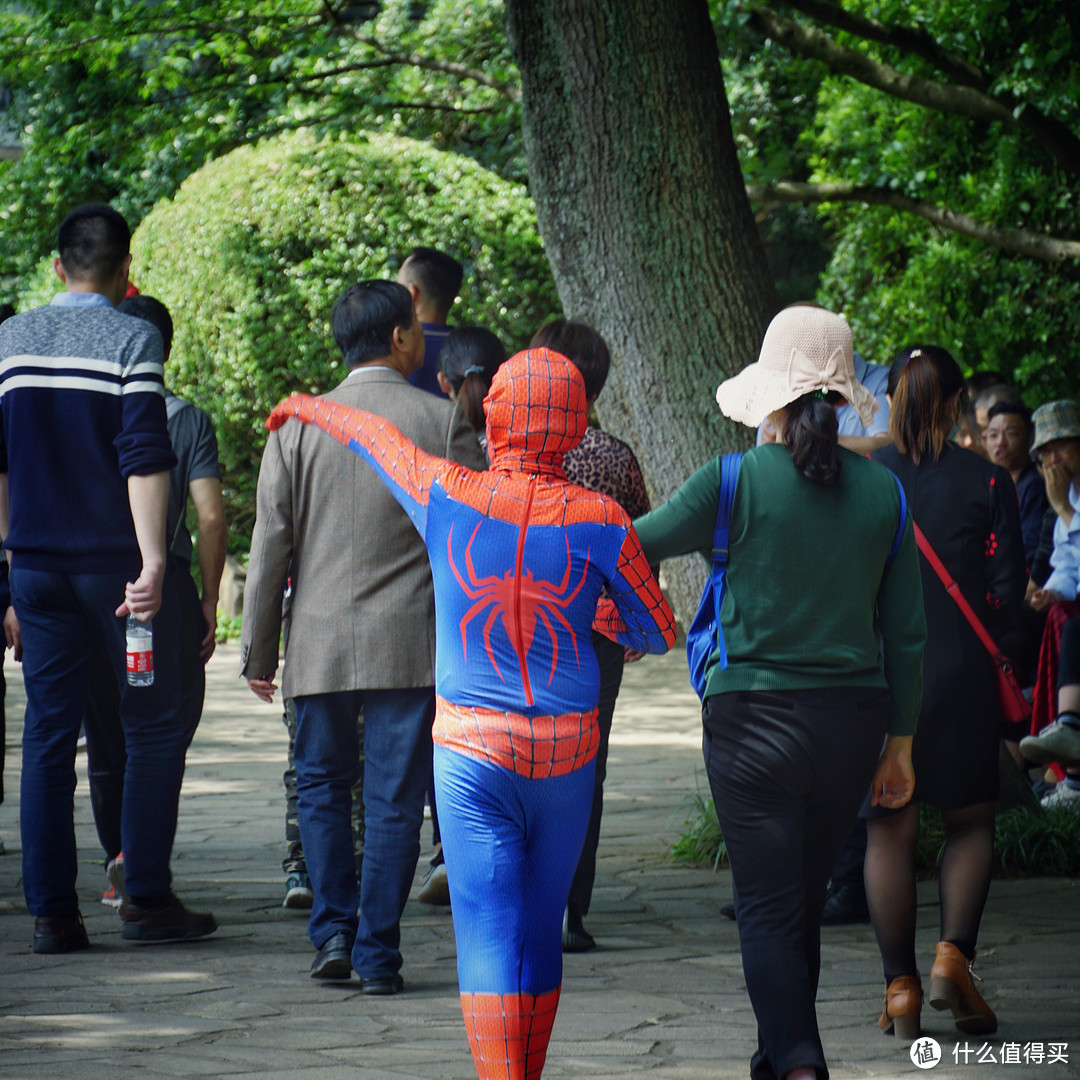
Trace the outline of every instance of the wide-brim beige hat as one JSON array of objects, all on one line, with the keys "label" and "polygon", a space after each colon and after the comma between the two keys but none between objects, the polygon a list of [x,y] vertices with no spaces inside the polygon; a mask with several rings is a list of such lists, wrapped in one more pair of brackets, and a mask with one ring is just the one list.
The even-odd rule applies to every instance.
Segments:
[{"label": "wide-brim beige hat", "polygon": [[864,427],[869,426],[878,405],[873,395],[856,379],[854,371],[852,335],[845,319],[823,308],[807,305],[797,305],[784,309],[774,317],[765,334],[758,360],[719,386],[715,397],[723,413],[731,419],[755,428],[770,414],[812,391],[836,391],[855,408]]}]

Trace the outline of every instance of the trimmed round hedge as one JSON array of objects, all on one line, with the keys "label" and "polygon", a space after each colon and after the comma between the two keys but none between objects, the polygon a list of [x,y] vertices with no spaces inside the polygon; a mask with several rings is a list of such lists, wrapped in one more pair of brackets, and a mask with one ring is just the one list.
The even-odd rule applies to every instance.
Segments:
[{"label": "trimmed round hedge", "polygon": [[204,166],[144,219],[134,235],[132,278],[142,291],[167,303],[175,323],[174,346],[166,372],[167,386],[209,412],[217,430],[233,530],[248,536],[253,518],[255,484],[265,433],[262,421],[276,402],[293,391],[322,392],[338,384],[345,372],[328,323],[333,301],[357,279],[392,278],[407,250],[418,245],[437,247],[455,256],[466,267],[463,289],[449,322],[489,326],[512,349],[525,345],[538,324],[561,311],[528,193],[469,160],[411,140],[369,133],[321,142],[307,132],[294,132],[233,152]]}]

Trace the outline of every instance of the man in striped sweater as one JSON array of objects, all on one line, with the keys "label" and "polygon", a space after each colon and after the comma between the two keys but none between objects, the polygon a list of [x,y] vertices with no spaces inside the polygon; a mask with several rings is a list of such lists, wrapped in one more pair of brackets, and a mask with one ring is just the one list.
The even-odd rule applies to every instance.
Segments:
[{"label": "man in striped sweater", "polygon": [[[61,953],[87,946],[75,886],[77,863],[73,825],[74,756],[92,658],[99,645],[106,647],[121,687],[121,715],[128,757],[121,818],[130,904],[124,914],[123,938],[143,943],[201,937],[217,928],[212,916],[191,914],[170,891],[170,866],[184,756],[183,733],[178,706],[178,610],[174,583],[165,575],[165,525],[170,469],[176,462],[166,429],[160,333],[146,322],[114,311],[127,286],[130,233],[122,217],[108,206],[95,204],[76,208],[61,224],[54,268],[67,288],[49,305],[20,314],[0,326],[0,532],[10,557],[12,603],[20,624],[27,702],[24,731],[21,806],[24,890],[30,913],[35,915],[34,952]],[[128,686],[125,673],[125,618],[129,613],[142,622],[153,620],[155,667],[152,686]]]}]

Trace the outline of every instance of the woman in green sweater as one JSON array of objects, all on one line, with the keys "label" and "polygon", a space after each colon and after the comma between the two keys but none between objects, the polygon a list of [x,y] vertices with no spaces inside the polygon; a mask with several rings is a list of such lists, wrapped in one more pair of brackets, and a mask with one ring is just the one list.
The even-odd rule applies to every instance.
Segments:
[{"label": "woman in green sweater", "polygon": [[[905,522],[898,484],[885,468],[838,447],[834,404],[847,399],[867,424],[877,404],[854,377],[851,333],[844,319],[820,308],[801,304],[778,313],[766,332],[758,362],[719,386],[717,401],[726,416],[755,428],[768,417],[782,440],[748,452],[740,465],[731,512],[726,587],[720,615],[727,665],[717,648],[705,672],[703,752],[710,785],[730,860],[746,982],[759,1027],[759,1046],[750,1063],[753,1080],[819,1080],[828,1076],[814,1009],[820,963],[820,919],[828,878],[869,785],[875,805],[902,807],[912,793],[911,743],[919,712],[925,632],[919,567],[910,522]],[[722,484],[719,456],[692,475],[670,501],[634,523],[650,563],[695,551],[710,553]]]}]

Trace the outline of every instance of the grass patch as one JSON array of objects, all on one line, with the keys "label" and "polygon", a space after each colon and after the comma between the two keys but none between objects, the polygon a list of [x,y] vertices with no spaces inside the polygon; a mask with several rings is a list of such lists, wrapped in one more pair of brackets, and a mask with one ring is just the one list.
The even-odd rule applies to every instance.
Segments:
[{"label": "grass patch", "polygon": [[[1063,808],[1034,812],[1024,807],[998,813],[995,823],[995,844],[993,876],[997,878],[1017,878],[1041,876],[1062,877],[1080,876],[1080,813],[1073,809]],[[715,868],[728,867],[727,852],[712,800],[700,794],[694,796],[683,830],[670,851],[676,861]],[[940,812],[923,804],[920,811],[921,819],[920,837],[916,849],[916,873],[921,878],[936,878],[945,840]]]}]

